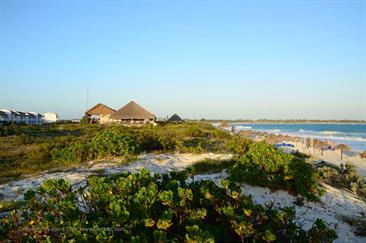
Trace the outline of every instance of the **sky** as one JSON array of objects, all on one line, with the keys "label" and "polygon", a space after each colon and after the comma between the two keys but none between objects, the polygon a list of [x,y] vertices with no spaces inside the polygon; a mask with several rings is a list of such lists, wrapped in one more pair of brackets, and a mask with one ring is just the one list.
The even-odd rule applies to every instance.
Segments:
[{"label": "sky", "polygon": [[165,117],[177,113],[183,118],[235,119],[366,119],[366,0],[327,0],[291,1],[287,0],[247,1],[182,0],[152,1],[135,0],[111,1],[20,1],[0,0],[0,108],[40,112],[57,112],[63,119],[80,118],[87,108],[101,102],[117,110],[133,99],[158,117]]}]

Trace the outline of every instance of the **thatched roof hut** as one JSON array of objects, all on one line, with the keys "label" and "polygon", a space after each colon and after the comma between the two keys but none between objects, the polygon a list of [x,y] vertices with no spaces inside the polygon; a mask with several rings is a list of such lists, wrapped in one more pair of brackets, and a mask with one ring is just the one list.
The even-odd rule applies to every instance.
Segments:
[{"label": "thatched roof hut", "polygon": [[115,110],[103,104],[99,103],[93,107],[87,111],[86,110],[85,115],[89,116],[96,115],[110,115],[114,113],[115,111]]},{"label": "thatched roof hut", "polygon": [[172,115],[168,120],[168,122],[183,122],[183,118],[182,120],[180,116],[175,113],[175,114]]},{"label": "thatched roof hut", "polygon": [[338,150],[344,150],[348,151],[352,149],[348,146],[344,144],[340,144],[336,146],[335,149]]},{"label": "thatched roof hut", "polygon": [[110,119],[117,120],[153,120],[153,122],[156,118],[154,115],[146,110],[134,101],[129,102],[129,103],[118,110],[110,116]]},{"label": "thatched roof hut", "polygon": [[366,159],[366,150],[361,153],[360,154],[361,158],[362,158]]}]

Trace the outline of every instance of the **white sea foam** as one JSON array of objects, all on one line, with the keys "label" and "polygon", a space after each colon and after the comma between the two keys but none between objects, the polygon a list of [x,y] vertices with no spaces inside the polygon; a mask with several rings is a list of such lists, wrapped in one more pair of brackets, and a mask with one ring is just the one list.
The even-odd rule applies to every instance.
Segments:
[{"label": "white sea foam", "polygon": [[334,131],[323,131],[319,133],[327,135],[341,134],[344,134],[344,132]]},{"label": "white sea foam", "polygon": [[250,126],[243,126],[237,125],[239,126],[235,126],[235,129],[242,130],[249,130],[253,128]]},{"label": "white sea foam", "polygon": [[[305,134],[303,133],[288,133],[288,135],[293,135],[303,137],[311,137],[319,139],[333,140],[337,140],[361,142],[366,142],[366,138],[365,138],[358,136],[340,136],[342,135],[337,136],[333,136],[330,134],[325,134],[321,132],[309,132]],[[343,134],[345,134],[344,132]]]},{"label": "white sea foam", "polygon": [[282,131],[279,129],[269,129],[267,130],[263,130],[270,133],[279,133]]},{"label": "white sea foam", "polygon": [[354,136],[357,135],[361,135],[357,133],[348,133],[336,131],[320,131],[322,132],[303,130],[305,129],[299,129],[299,132],[292,134],[299,136],[311,136],[315,138],[324,139],[336,140],[355,141],[366,142],[366,138],[359,136]]},{"label": "white sea foam", "polygon": [[366,142],[366,138],[359,137],[347,136],[313,136],[316,137],[323,139],[339,140],[352,141]]}]

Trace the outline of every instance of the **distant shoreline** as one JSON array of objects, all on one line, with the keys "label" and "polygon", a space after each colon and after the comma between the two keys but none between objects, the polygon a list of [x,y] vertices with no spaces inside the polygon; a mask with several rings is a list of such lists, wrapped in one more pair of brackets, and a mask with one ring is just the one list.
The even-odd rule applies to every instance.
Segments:
[{"label": "distant shoreline", "polygon": [[205,120],[208,122],[217,123],[221,123],[240,124],[346,124],[353,125],[351,124],[360,125],[366,125],[366,121],[334,121],[336,120],[323,121],[315,120],[303,121],[279,120],[274,120],[262,121],[256,120],[250,121],[246,120],[240,121],[220,120]]}]

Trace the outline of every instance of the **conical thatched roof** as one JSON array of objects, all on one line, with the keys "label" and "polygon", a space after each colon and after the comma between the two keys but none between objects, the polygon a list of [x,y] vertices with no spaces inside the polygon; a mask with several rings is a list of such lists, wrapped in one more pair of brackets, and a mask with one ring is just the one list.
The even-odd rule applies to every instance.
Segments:
[{"label": "conical thatched roof", "polygon": [[365,158],[366,160],[366,149],[364,152],[360,153],[361,158]]},{"label": "conical thatched roof", "polygon": [[113,114],[109,117],[112,119],[155,119],[155,116],[146,110],[134,101],[129,102],[129,103],[118,110]]},{"label": "conical thatched roof", "polygon": [[340,144],[336,146],[335,149],[339,150],[343,149],[341,150],[350,150],[352,149],[348,146],[344,144]]},{"label": "conical thatched roof", "polygon": [[114,113],[115,111],[115,110],[103,104],[99,103],[84,113],[87,115],[110,115]]},{"label": "conical thatched roof", "polygon": [[183,121],[176,113],[172,115],[168,120],[168,122],[182,122]]}]

